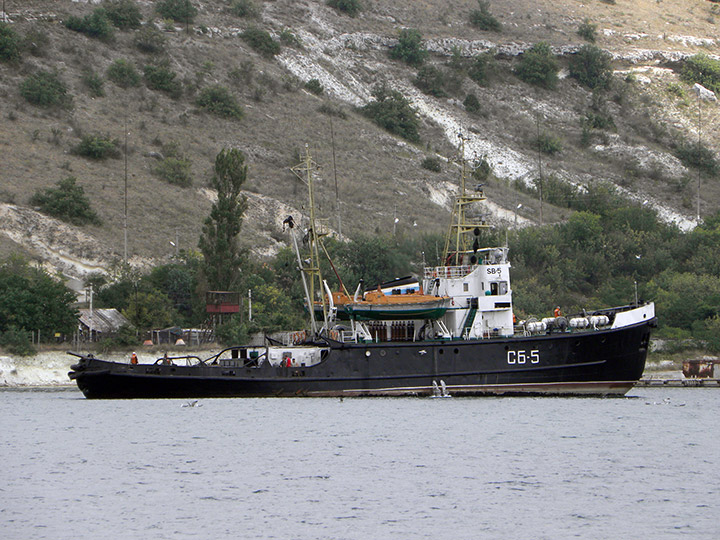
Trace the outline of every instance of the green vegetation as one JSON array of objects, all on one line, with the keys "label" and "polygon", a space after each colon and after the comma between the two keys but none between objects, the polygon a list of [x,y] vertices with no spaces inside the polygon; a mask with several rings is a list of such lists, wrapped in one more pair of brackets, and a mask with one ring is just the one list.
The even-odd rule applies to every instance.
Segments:
[{"label": "green vegetation", "polygon": [[388,89],[385,85],[376,87],[373,91],[374,100],[362,107],[361,112],[370,118],[377,124],[388,131],[412,142],[420,142],[420,137],[418,132],[420,123],[417,113],[411,106],[409,102],[400,92]]},{"label": "green vegetation", "polygon": [[431,156],[427,156],[429,157],[424,158],[421,163],[421,167],[430,171],[439,173],[442,169],[441,162],[439,158]]},{"label": "green vegetation", "polygon": [[472,177],[476,180],[483,182],[488,179],[492,171],[490,165],[485,156],[480,159],[475,161],[472,165]]},{"label": "green vegetation", "polygon": [[418,67],[423,64],[429,53],[422,44],[422,35],[417,29],[404,29],[400,31],[398,44],[392,47],[389,54],[392,59],[401,60],[411,66]]},{"label": "green vegetation", "polygon": [[66,28],[78,32],[82,33],[90,37],[105,40],[110,40],[113,36],[113,31],[111,22],[108,16],[107,11],[103,8],[96,8],[91,14],[81,18],[72,16],[63,22]]},{"label": "green vegetation", "polygon": [[352,17],[356,17],[360,11],[362,6],[359,0],[327,0],[327,5],[337,10],[347,14]]},{"label": "green vegetation", "polygon": [[81,139],[80,143],[73,148],[72,152],[77,155],[96,160],[102,160],[111,157],[119,157],[118,144],[120,143],[115,139],[111,139],[109,135],[84,135]]},{"label": "green vegetation", "polygon": [[106,74],[107,78],[122,88],[137,87],[140,83],[141,77],[134,65],[128,59],[116,59],[107,69]]},{"label": "green vegetation", "polygon": [[103,5],[104,9],[106,10],[107,16],[114,26],[122,30],[137,29],[141,27],[142,15],[138,5],[135,0],[106,0]]},{"label": "green vegetation", "polygon": [[478,9],[475,9],[470,12],[470,23],[475,27],[481,30],[499,32],[502,30],[502,24],[490,13],[488,1],[483,0],[478,0]]},{"label": "green vegetation", "polygon": [[35,193],[30,200],[31,205],[39,207],[41,212],[75,225],[83,225],[87,224],[100,225],[101,221],[91,206],[89,201],[85,195],[83,187],[76,184],[76,179],[72,176],[57,182],[57,188],[49,188]]},{"label": "green vegetation", "polygon": [[155,28],[151,25],[145,25],[135,34],[134,41],[134,45],[142,52],[152,54],[159,54],[165,51],[166,43],[166,38],[161,31]]},{"label": "green vegetation", "polygon": [[203,89],[196,101],[196,104],[203,109],[217,116],[228,118],[240,119],[243,115],[242,109],[235,98],[226,87],[219,85],[215,85]]},{"label": "green vegetation", "polygon": [[272,36],[265,30],[256,27],[252,27],[247,29],[241,34],[241,38],[252,48],[259,53],[266,57],[272,57],[280,53],[281,47],[279,43],[272,39]]},{"label": "green vegetation", "polygon": [[247,176],[247,167],[244,154],[236,149],[224,149],[216,157],[214,169],[215,173],[211,180],[212,187],[217,191],[218,199],[213,205],[210,214],[204,222],[199,244],[203,257],[203,272],[208,284],[209,290],[222,291],[236,290],[241,277],[240,271],[245,257],[237,242],[237,237],[241,229],[243,215],[247,207],[246,199],[241,190]]},{"label": "green vegetation", "polygon": [[319,80],[317,79],[310,79],[304,84],[305,89],[312,93],[316,95],[321,95],[324,90]]},{"label": "green vegetation", "polygon": [[163,146],[163,158],[159,164],[151,170],[153,174],[173,185],[177,185],[181,187],[188,187],[192,185],[191,164],[191,160],[181,151],[178,143],[174,142]]},{"label": "green vegetation", "polygon": [[468,77],[479,85],[485,85],[488,81],[488,75],[491,57],[489,54],[481,54],[474,58],[468,70]]},{"label": "green vegetation", "polygon": [[593,45],[585,45],[580,48],[576,54],[571,57],[569,64],[569,74],[581,84],[591,89],[604,89],[608,88],[611,80],[612,74],[611,58],[610,54]]},{"label": "green vegetation", "polygon": [[0,23],[0,61],[5,62],[16,62],[20,60],[21,56],[21,39],[20,37],[11,26],[5,23]]},{"label": "green vegetation", "polygon": [[470,93],[472,94],[468,94],[463,102],[463,106],[465,107],[466,111],[472,114],[477,114],[481,112],[481,107],[480,103],[478,99],[474,94]]},{"label": "green vegetation", "polygon": [[233,0],[231,4],[229,9],[230,13],[238,17],[245,18],[258,18],[260,14],[259,10],[255,3],[250,0]]},{"label": "green vegetation", "polygon": [[562,142],[558,137],[551,134],[546,133],[542,133],[535,139],[535,143],[539,151],[545,154],[549,155],[553,155],[562,151]]},{"label": "green vegetation", "polygon": [[434,66],[427,65],[420,68],[415,79],[413,80],[413,84],[424,93],[437,97],[445,97],[447,94],[444,88],[446,78],[440,69]]},{"label": "green vegetation", "polygon": [[162,0],[156,3],[156,10],[163,18],[185,23],[192,23],[198,12],[197,8],[193,4],[190,0]]},{"label": "green vegetation", "polygon": [[539,42],[522,54],[518,63],[514,70],[515,75],[525,82],[550,89],[556,86],[558,79],[559,66],[557,61],[548,44],[543,42]]},{"label": "green vegetation", "polygon": [[691,84],[698,83],[716,93],[720,93],[720,61],[709,57],[705,54],[701,53],[693,56],[685,60],[681,73],[681,78],[685,81]]},{"label": "green vegetation", "polygon": [[56,72],[44,71],[40,71],[25,78],[20,85],[20,93],[29,103],[43,107],[69,107],[72,102],[72,97],[68,93],[65,83],[61,80]]},{"label": "green vegetation", "polygon": [[38,332],[48,340],[57,332],[71,334],[77,325],[76,311],[71,306],[75,301],[74,294],[58,279],[50,275],[39,267],[18,256],[11,256],[0,260],[0,344],[14,354],[31,354],[33,351],[27,335],[30,332]]},{"label": "green vegetation", "polygon": [[82,77],[82,81],[87,88],[90,96],[95,97],[102,97],[105,95],[103,78],[99,75],[95,73],[92,69],[87,69],[89,70],[84,71]]},{"label": "green vegetation", "polygon": [[172,71],[167,60],[154,65],[146,65],[144,68],[144,77],[146,85],[151,89],[165,92],[175,99],[179,98],[182,94],[182,85],[176,78],[176,73]]},{"label": "green vegetation", "polygon": [[683,142],[675,149],[675,155],[682,161],[685,166],[697,169],[709,177],[716,177],[720,171],[720,164],[712,151],[706,146],[700,142],[694,143]]},{"label": "green vegetation", "polygon": [[596,25],[591,23],[587,18],[578,26],[577,34],[585,40],[591,43],[595,43],[596,39]]}]

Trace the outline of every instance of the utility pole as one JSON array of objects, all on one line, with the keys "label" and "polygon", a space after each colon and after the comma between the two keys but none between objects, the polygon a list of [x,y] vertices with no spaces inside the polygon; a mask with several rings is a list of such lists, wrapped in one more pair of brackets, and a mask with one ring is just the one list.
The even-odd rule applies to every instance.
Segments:
[{"label": "utility pole", "polygon": [[127,251],[128,239],[127,232],[128,210],[128,176],[127,143],[128,136],[127,123],[127,103],[126,101],[124,124],[124,219],[123,223],[124,239],[124,250],[123,261],[126,266],[128,261],[127,256]]},{"label": "utility pole", "polygon": [[342,237],[341,218],[340,204],[339,195],[338,183],[337,179],[336,158],[335,151],[334,132],[333,127],[332,118],[331,116],[330,121],[332,152],[333,166],[335,186],[336,202],[336,210],[338,225],[338,233],[340,237]]},{"label": "utility pole", "polygon": [[[698,145],[697,152],[700,156],[701,146],[701,93],[699,90],[697,94],[698,110]],[[701,174],[700,168],[698,168],[697,175],[697,221],[699,226],[700,220],[700,196]]]},{"label": "utility pole", "polygon": [[540,221],[541,227],[544,223],[543,214],[543,183],[542,164],[540,147],[539,143],[540,137],[540,114],[539,111],[536,115],[536,123],[538,146],[538,163],[539,183],[538,188],[539,192],[540,208]]}]

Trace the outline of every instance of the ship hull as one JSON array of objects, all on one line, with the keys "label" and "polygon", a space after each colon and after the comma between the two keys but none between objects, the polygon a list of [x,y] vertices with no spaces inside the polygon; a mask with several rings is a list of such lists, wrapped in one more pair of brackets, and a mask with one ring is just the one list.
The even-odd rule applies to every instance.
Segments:
[{"label": "ship hull", "polygon": [[233,367],[202,364],[194,366],[138,365],[119,363],[83,356],[69,374],[87,398],[182,398],[227,397],[312,396],[317,397],[431,395],[437,383],[444,382],[451,395],[588,395],[592,396],[623,395],[638,381],[644,368],[653,319],[624,327],[583,333],[566,333],[494,339],[350,344],[327,342],[327,353],[322,361],[312,366],[292,367],[270,365]]}]

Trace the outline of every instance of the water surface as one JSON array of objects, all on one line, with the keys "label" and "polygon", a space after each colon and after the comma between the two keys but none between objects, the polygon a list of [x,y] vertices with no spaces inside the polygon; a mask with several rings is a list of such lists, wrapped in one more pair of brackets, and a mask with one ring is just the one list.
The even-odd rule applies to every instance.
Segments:
[{"label": "water surface", "polygon": [[720,539],[720,453],[717,437],[720,420],[720,389],[638,388],[622,399],[535,398],[241,399],[204,399],[192,408],[187,400],[85,400],[78,391],[0,391],[0,456],[4,472],[0,492],[0,520],[4,538],[186,538],[341,539],[428,538],[439,539],[686,538]]}]

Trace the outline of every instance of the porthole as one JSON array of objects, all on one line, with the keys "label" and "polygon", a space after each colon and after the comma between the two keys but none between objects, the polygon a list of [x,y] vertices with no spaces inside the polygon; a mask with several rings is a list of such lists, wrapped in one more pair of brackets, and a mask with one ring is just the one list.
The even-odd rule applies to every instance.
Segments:
[{"label": "porthole", "polygon": [[382,357],[386,356],[386,351],[384,350],[380,350],[379,354],[380,354],[381,358]]},{"label": "porthole", "polygon": [[440,355],[444,354],[444,349],[440,348],[442,349],[439,349],[439,354],[442,354]]},{"label": "porthole", "polygon": [[458,354],[459,353],[459,349],[458,348],[454,348],[454,351],[453,349],[454,354]]}]

